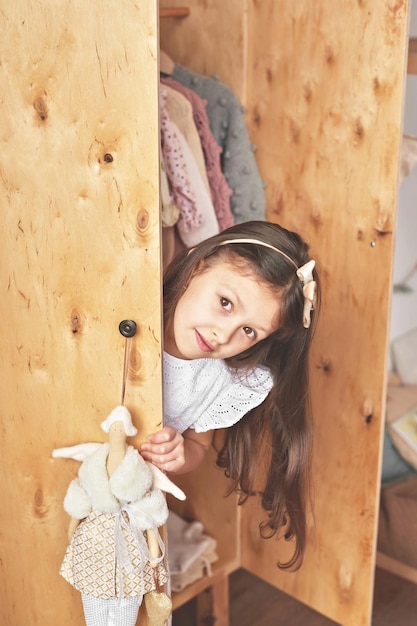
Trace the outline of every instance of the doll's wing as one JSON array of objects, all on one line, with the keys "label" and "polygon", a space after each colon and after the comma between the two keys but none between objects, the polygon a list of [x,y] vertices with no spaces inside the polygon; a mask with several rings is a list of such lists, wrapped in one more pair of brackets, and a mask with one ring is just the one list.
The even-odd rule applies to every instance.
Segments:
[{"label": "doll's wing", "polygon": [[161,489],[160,490],[171,494],[175,497],[180,500],[185,500],[186,496],[184,492],[176,485],[158,468],[153,464],[146,461],[147,465],[151,469],[153,477],[153,488]]},{"label": "doll's wing", "polygon": [[52,458],[70,458],[78,461],[83,462],[97,450],[102,444],[98,443],[83,443],[77,445],[55,449],[52,452]]}]

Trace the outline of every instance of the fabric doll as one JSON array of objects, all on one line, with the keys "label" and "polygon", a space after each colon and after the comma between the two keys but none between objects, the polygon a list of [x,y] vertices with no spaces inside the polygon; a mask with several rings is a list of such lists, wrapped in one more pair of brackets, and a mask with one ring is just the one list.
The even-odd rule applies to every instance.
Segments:
[{"label": "fabric doll", "polygon": [[[71,517],[68,531],[69,543],[59,573],[81,593],[87,626],[135,626],[143,596],[148,607],[146,594],[155,601],[154,591],[168,580],[168,575],[164,565],[164,545],[157,529],[167,521],[168,509],[162,488],[183,500],[186,496],[159,470],[144,460],[135,448],[126,444],[126,436],[135,435],[137,431],[132,422],[130,413],[124,405],[115,408],[101,425],[102,429],[109,434],[109,442],[102,444],[91,443],[54,450],[53,457],[68,457],[83,461],[76,478],[70,483],[64,501],[64,508]],[[152,620],[152,624],[164,624],[171,611],[170,599],[164,594],[158,594],[159,600],[168,605],[164,613],[157,609],[159,621]]]}]

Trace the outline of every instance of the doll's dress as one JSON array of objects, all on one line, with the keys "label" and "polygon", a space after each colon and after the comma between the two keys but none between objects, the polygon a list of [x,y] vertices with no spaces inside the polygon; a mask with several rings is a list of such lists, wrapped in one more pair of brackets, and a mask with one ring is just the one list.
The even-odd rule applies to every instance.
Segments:
[{"label": "doll's dress", "polygon": [[152,473],[136,449],[130,445],[121,464],[109,478],[105,467],[110,444],[102,444],[97,451],[81,465],[78,477],[71,482],[64,501],[64,508],[71,516],[81,520],[67,548],[59,573],[79,591],[97,598],[112,599],[140,596],[156,588],[155,577],[160,586],[168,580],[167,572],[162,562],[153,567],[150,563],[151,556],[147,550],[146,530],[150,528],[156,529],[166,521],[168,513],[165,497],[159,489],[152,489]]}]

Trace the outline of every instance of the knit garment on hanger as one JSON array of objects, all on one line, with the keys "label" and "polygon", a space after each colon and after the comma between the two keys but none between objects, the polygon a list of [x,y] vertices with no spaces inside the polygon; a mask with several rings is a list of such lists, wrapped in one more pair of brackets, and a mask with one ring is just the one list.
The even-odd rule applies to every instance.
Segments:
[{"label": "knit garment on hanger", "polygon": [[181,133],[178,129],[177,133],[183,155],[186,161],[188,171],[191,177],[191,181],[196,200],[196,204],[202,216],[202,220],[200,224],[191,230],[183,228],[181,220],[178,221],[176,227],[183,243],[188,247],[195,246],[206,239],[219,233],[219,227],[215,211],[210,194],[205,186],[190,148]]},{"label": "knit garment on hanger", "polygon": [[201,98],[197,93],[171,78],[166,77],[162,77],[161,82],[164,86],[168,86],[176,90],[185,97],[190,103],[195,124],[200,140],[204,156],[206,171],[213,203],[220,230],[223,230],[233,225],[235,222],[230,203],[230,198],[232,194],[232,190],[228,185],[225,177],[222,171],[220,158],[222,150],[218,144],[211,130],[209,121],[206,110],[206,101]]},{"label": "knit garment on hanger", "polygon": [[207,101],[207,113],[210,123],[211,130],[217,142],[222,149],[222,169],[229,185],[233,191],[231,199],[231,208],[236,224],[252,220],[264,220],[266,216],[266,201],[264,187],[255,159],[253,146],[251,145],[241,106],[235,93],[228,87],[216,78],[207,77],[188,70],[177,63],[171,75],[172,79],[184,85],[197,93]]},{"label": "knit garment on hanger", "polygon": [[163,88],[167,95],[165,106],[168,114],[171,120],[181,132],[191,150],[206,188],[209,190],[209,186],[203,151],[200,138],[193,118],[192,106],[189,100],[177,90],[166,84],[165,83]]},{"label": "knit garment on hanger", "polygon": [[219,232],[219,227],[211,198],[202,178],[190,147],[179,129],[170,118],[166,107],[167,93],[163,87],[160,91],[161,123],[161,145],[165,168],[171,187],[172,193],[175,203],[180,208],[180,215],[176,225],[182,241],[186,247],[191,247],[212,236]]},{"label": "knit garment on hanger", "polygon": [[195,195],[192,185],[191,179],[178,137],[177,129],[170,119],[165,106],[167,95],[162,89],[160,95],[161,140],[161,145],[165,168],[171,187],[172,195],[175,203],[180,210],[180,216],[178,221],[183,231],[188,231],[199,226],[202,222],[202,216],[197,206]]},{"label": "knit garment on hanger", "polygon": [[232,426],[236,423],[250,410],[261,404],[273,386],[272,376],[268,368],[258,367],[251,371],[241,370],[230,370],[222,359],[211,359],[207,358],[188,360],[179,359],[164,352],[163,364],[164,368],[164,425],[174,426],[181,433],[190,428],[200,432]]}]

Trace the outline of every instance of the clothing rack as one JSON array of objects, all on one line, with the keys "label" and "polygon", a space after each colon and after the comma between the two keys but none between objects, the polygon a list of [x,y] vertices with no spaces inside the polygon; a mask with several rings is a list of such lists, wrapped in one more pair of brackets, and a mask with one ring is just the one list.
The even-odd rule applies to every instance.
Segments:
[{"label": "clothing rack", "polygon": [[171,17],[175,17],[179,18],[186,17],[191,13],[189,7],[167,7],[165,8],[159,8],[159,14],[160,18]]}]

